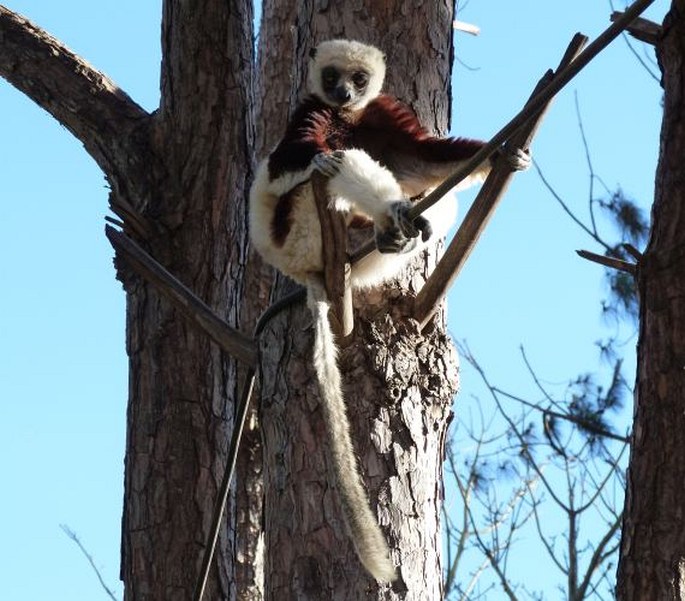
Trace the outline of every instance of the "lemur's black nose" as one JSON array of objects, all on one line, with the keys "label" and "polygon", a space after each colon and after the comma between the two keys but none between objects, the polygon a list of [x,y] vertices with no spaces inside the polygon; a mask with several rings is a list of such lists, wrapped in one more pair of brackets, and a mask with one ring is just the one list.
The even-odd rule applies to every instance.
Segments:
[{"label": "lemur's black nose", "polygon": [[351,92],[344,86],[338,86],[334,91],[334,96],[335,100],[341,103],[345,103],[352,99]]}]

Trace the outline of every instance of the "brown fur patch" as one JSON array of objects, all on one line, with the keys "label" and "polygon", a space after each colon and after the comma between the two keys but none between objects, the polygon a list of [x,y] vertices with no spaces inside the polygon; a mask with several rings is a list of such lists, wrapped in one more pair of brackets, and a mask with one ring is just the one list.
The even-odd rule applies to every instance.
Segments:
[{"label": "brown fur patch", "polygon": [[354,215],[351,219],[348,225],[348,228],[353,229],[365,229],[370,227],[373,225],[373,221],[369,218],[365,216],[361,215]]},{"label": "brown fur patch", "polygon": [[304,183],[295,187],[279,197],[275,207],[271,225],[271,234],[274,245],[280,248],[284,245],[292,226],[294,205],[300,190]]}]

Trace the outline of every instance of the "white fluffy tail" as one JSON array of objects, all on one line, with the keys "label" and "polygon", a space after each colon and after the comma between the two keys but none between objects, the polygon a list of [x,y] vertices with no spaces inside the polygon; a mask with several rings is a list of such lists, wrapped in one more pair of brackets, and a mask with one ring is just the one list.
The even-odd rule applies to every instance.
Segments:
[{"label": "white fluffy tail", "polygon": [[308,286],[308,304],[312,314],[315,328],[313,361],[320,388],[325,421],[328,432],[339,497],[345,520],[357,553],[363,565],[377,580],[387,582],[395,580],[396,572],[392,562],[386,540],[369,505],[352,444],[350,428],[341,386],[341,378],[337,363],[337,352],[328,317],[329,305],[325,293],[319,285]]}]

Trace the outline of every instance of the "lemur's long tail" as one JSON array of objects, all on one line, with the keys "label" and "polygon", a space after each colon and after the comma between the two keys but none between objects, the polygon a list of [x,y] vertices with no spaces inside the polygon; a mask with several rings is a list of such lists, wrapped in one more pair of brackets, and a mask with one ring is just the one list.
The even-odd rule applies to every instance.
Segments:
[{"label": "lemur's long tail", "polygon": [[340,501],[346,523],[357,553],[363,565],[377,580],[387,582],[395,580],[396,572],[392,562],[386,540],[369,505],[352,444],[350,428],[341,385],[341,378],[337,363],[337,350],[328,318],[329,304],[324,291],[318,286],[308,286],[308,304],[312,314],[315,328],[313,361],[319,384],[325,420],[330,440],[330,447]]}]

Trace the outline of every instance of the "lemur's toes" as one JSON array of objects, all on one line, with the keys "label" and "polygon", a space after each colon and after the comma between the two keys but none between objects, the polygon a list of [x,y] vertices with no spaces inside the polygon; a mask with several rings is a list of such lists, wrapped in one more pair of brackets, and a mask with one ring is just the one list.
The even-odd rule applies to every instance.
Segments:
[{"label": "lemur's toes", "polygon": [[512,170],[519,171],[524,171],[530,168],[532,161],[530,151],[527,151],[520,148],[511,148],[506,144],[502,149],[502,153]]},{"label": "lemur's toes", "polygon": [[393,220],[398,228],[406,238],[416,238],[420,235],[423,242],[428,240],[432,234],[432,227],[429,221],[424,217],[420,215],[412,220],[409,216],[409,212],[413,205],[410,201],[403,200],[391,204],[390,209]]},{"label": "lemur's toes", "polygon": [[421,238],[423,242],[427,242],[431,237],[433,232],[432,227],[429,221],[423,216],[420,215],[414,219],[414,224],[419,230],[421,234]]},{"label": "lemur's toes", "polygon": [[400,253],[409,241],[397,227],[391,227],[386,229],[380,229],[376,228],[375,233],[375,243],[378,251],[384,254],[395,253]]}]

